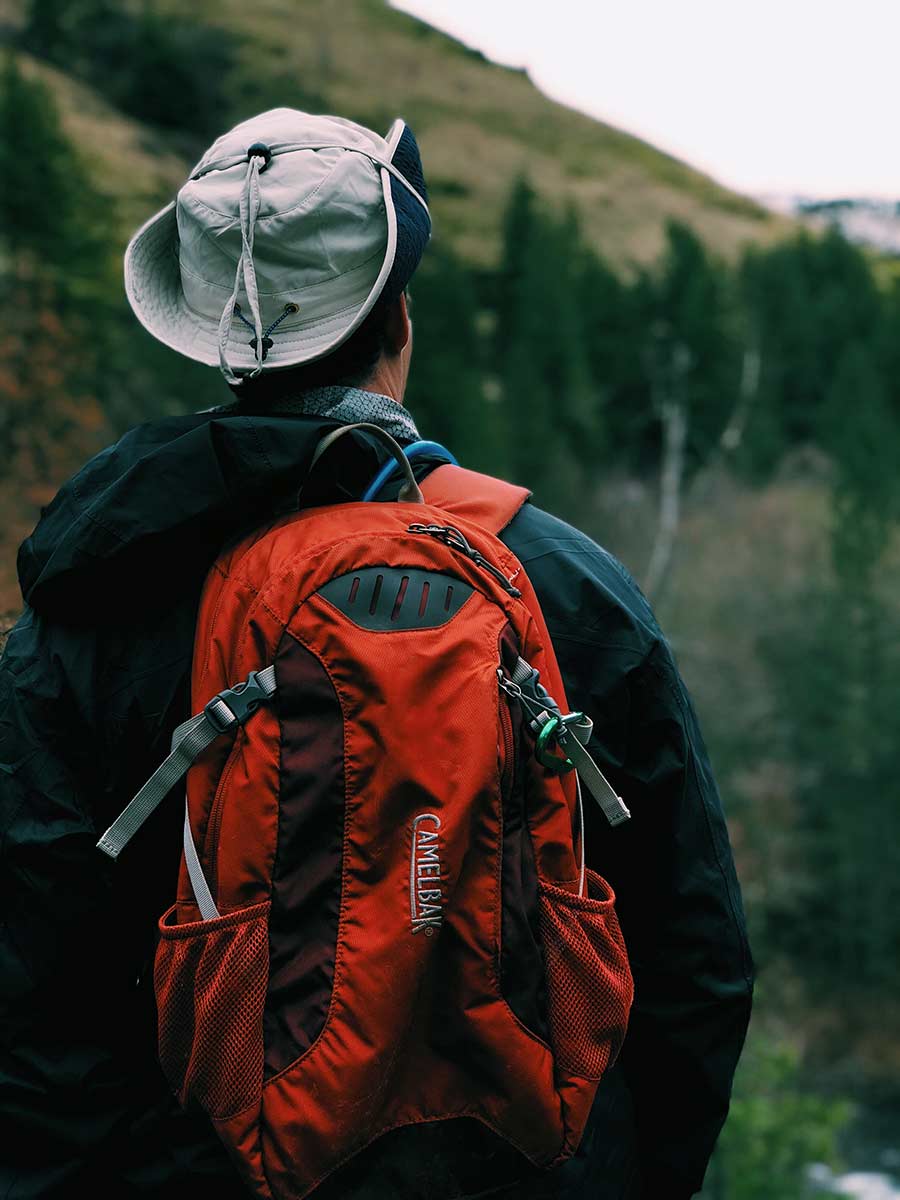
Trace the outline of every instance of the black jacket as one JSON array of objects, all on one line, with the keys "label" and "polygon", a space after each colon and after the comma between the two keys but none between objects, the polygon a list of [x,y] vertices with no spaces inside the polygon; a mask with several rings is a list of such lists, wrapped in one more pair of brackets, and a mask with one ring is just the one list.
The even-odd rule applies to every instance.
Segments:
[{"label": "black jacket", "polygon": [[[0,1193],[9,1200],[30,1197],[242,1196],[204,1118],[177,1110],[156,1064],[152,969],[155,921],[174,895],[183,811],[170,797],[116,865],[95,851],[96,838],[166,754],[171,732],[186,717],[194,617],[205,572],[224,541],[295,501],[316,443],[336,422],[312,417],[247,415],[228,410],[164,419],[137,428],[89,462],[57,495],[19,552],[19,572],[26,608],[7,643],[0,670]],[[637,985],[631,1025],[619,1062],[602,1084],[591,1123],[577,1159],[549,1175],[521,1166],[497,1179],[482,1165],[468,1175],[458,1146],[443,1175],[437,1150],[424,1177],[421,1158],[403,1163],[403,1146],[382,1148],[330,1186],[334,1197],[498,1195],[533,1196],[612,1198],[637,1194],[638,1163],[645,1196],[676,1200],[698,1189],[726,1108],[750,1010],[752,967],[725,820],[691,703],[648,605],[621,564],[587,537],[528,503],[502,535],[534,582],[563,672],[569,703],[594,719],[593,754],[632,809],[632,821],[614,831],[588,806],[588,862],[612,883]],[[356,443],[341,458],[340,484],[325,460],[304,492],[304,503],[356,494],[377,466],[378,449]]]}]

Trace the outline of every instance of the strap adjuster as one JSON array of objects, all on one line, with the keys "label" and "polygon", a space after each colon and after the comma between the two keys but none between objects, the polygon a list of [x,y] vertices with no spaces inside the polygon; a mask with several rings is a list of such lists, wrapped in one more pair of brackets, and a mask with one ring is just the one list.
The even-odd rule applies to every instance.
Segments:
[{"label": "strap adjuster", "polygon": [[257,672],[252,670],[245,681],[217,693],[204,707],[204,713],[208,721],[220,734],[228,732],[236,725],[243,725],[249,716],[269,697],[270,693],[259,681]]}]

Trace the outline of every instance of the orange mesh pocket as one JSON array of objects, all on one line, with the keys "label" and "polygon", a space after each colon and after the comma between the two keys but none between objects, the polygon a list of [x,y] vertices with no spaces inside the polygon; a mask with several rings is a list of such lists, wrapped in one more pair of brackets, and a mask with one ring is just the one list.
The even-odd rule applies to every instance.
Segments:
[{"label": "orange mesh pocket", "polygon": [[158,1014],[159,1058],[164,1072],[183,1105],[192,1095],[212,1117],[225,1117],[243,1109],[261,1094],[263,1071],[263,1041],[262,1018],[268,982],[268,941],[267,922],[268,902],[210,920],[171,926],[174,906],[158,922],[161,937],[156,956],[154,977]]},{"label": "orange mesh pocket", "polygon": [[615,1058],[623,1041],[633,994],[633,985],[626,950],[615,911],[612,889],[598,874],[587,870],[588,896],[580,897],[548,883],[540,883],[540,928],[544,951],[547,977],[549,1018],[556,1064],[570,1073],[586,1079],[598,1079]]}]

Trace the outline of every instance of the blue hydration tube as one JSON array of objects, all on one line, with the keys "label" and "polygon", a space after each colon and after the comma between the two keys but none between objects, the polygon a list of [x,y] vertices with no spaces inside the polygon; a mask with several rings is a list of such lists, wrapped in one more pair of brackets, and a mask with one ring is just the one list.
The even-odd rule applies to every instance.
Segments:
[{"label": "blue hydration tube", "polygon": [[[413,443],[404,448],[404,453],[408,460],[428,454],[437,454],[453,465],[458,465],[458,461],[452,453],[440,444],[433,441],[421,440]],[[362,501],[374,501],[385,484],[397,468],[397,464],[392,460],[382,467],[361,497]]]}]

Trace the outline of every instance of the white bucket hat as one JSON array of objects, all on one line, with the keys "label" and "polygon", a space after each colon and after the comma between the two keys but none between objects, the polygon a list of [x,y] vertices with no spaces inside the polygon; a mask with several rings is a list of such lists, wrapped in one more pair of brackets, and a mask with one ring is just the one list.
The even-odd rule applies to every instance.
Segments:
[{"label": "white bucket hat", "polygon": [[[426,242],[431,227],[415,140],[403,121],[396,119],[385,139],[350,120],[279,107],[243,122],[212,144],[174,199],[135,233],[125,253],[125,287],[132,309],[147,330],[166,345],[196,361],[219,366],[229,384],[263,371],[311,361],[330,353],[361,325],[388,281],[397,260],[398,210],[415,209],[414,221]],[[402,140],[415,182],[418,190],[393,161]]]}]

